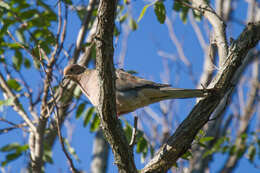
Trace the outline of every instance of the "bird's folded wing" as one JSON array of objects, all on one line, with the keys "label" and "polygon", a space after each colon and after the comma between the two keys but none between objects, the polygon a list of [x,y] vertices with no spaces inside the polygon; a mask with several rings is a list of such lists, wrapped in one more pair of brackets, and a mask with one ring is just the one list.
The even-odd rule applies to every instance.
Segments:
[{"label": "bird's folded wing", "polygon": [[164,84],[160,84],[147,80],[137,77],[129,73],[124,71],[125,70],[117,69],[116,72],[116,89],[120,91],[136,89],[139,89],[145,87],[152,87],[150,88],[159,87],[164,87],[169,86],[171,85]]}]

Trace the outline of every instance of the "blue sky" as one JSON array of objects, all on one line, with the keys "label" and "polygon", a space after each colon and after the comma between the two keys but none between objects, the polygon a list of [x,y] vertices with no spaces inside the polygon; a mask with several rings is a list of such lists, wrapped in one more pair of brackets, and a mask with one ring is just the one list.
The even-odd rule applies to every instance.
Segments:
[{"label": "blue sky", "polygon": [[[159,82],[161,82],[160,76],[163,72],[163,63],[162,58],[157,54],[158,50],[176,54],[176,49],[169,37],[167,28],[165,24],[160,24],[157,20],[152,7],[150,7],[147,11],[143,18],[138,24],[138,29],[129,34],[127,50],[125,58],[124,67],[127,70],[133,70],[137,71],[139,76]],[[173,24],[176,35],[180,40],[183,46],[184,52],[193,66],[193,73],[197,80],[199,79],[202,69],[203,53],[201,48],[189,21],[185,24],[180,20],[178,14],[174,13],[173,18],[175,19]],[[75,148],[76,152],[82,162],[74,161],[77,167],[88,172],[90,169],[91,155],[93,138],[94,134],[89,132],[89,127],[83,128],[82,125],[82,119],[75,120],[75,114],[70,114],[70,122],[73,123],[74,131],[72,138],[71,145]],[[169,62],[172,66],[170,83],[175,87],[186,88],[194,88],[196,87],[191,81],[184,64],[180,62],[178,66],[173,62]],[[54,165],[47,165],[46,172],[50,173],[60,171],[67,172],[68,168],[65,156],[61,149],[60,144],[57,140],[53,152]],[[77,32],[80,26],[80,22],[75,14],[69,17],[68,32],[65,47],[67,49],[69,45],[77,39]],[[8,134],[0,136],[1,146],[15,141],[14,138],[18,142],[26,142],[27,138],[23,138],[23,134],[20,130],[16,130]],[[246,171],[252,173],[256,173],[260,170],[253,167],[246,158],[242,158],[234,173],[243,173]],[[134,19],[137,19],[144,5],[143,1],[131,1],[132,5],[131,9]],[[180,108],[187,105],[187,109],[183,110],[181,119],[184,119],[191,109],[195,101],[190,99],[179,101]],[[214,160],[211,165],[211,170],[213,173],[219,169],[221,165],[225,160],[223,155],[217,154],[214,158]],[[17,172],[23,167],[24,167],[27,160],[23,157],[12,163],[8,166],[12,167],[12,172]],[[228,38],[231,36],[236,38],[244,27],[235,24],[232,28],[227,27]],[[246,15],[246,3],[239,1],[237,11],[234,15],[239,18]],[[9,120],[19,121],[15,113],[9,109],[3,112],[2,115],[8,116]],[[108,172],[117,172],[117,168],[113,163],[113,158],[111,150],[109,162]],[[117,64],[117,58],[121,50],[121,45],[117,44],[115,48],[115,64]],[[172,1],[166,1],[167,9],[167,14],[172,17],[171,11]],[[136,154],[135,157],[137,166],[140,170],[143,166],[140,162],[140,155]],[[131,122],[133,118],[129,114],[124,117]],[[63,135],[65,136],[67,130],[65,126],[63,128]],[[178,77],[177,73],[179,73],[179,79],[178,83],[174,83]],[[0,155],[0,160],[3,160],[3,155]],[[155,110],[157,105],[152,105]],[[119,40],[119,44],[122,37],[120,35]],[[205,32],[203,36],[207,36]],[[3,99],[1,94],[0,99]],[[202,28],[202,21],[200,25]]]}]

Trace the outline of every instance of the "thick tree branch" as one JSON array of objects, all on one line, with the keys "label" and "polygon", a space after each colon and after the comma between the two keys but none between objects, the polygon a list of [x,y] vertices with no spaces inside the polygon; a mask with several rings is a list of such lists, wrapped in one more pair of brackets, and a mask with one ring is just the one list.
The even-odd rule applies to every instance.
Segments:
[{"label": "thick tree branch", "polygon": [[133,173],[137,172],[136,168],[134,163],[133,154],[129,146],[123,130],[121,126],[120,122],[116,116],[115,97],[115,78],[113,62],[113,40],[114,22],[116,11],[117,1],[105,0],[101,0],[99,5],[98,12],[98,20],[96,36],[96,46],[97,62],[96,66],[98,74],[99,86],[99,104],[97,107],[98,112],[104,134],[107,140],[110,144],[115,157],[115,164],[117,164],[119,172],[126,173]]},{"label": "thick tree branch", "polygon": [[230,95],[234,87],[234,75],[239,69],[242,63],[244,63],[244,59],[251,48],[255,47],[260,39],[260,22],[254,24],[249,24],[239,37],[230,48],[228,56],[222,67],[219,71],[216,77],[213,81],[209,86],[211,88],[216,88],[218,96],[214,95],[208,97],[204,99],[199,101],[188,116],[180,125],[176,131],[161,148],[158,153],[141,171],[142,173],[153,172],[166,172],[178,159],[181,156],[189,149],[191,144],[199,129],[200,129],[207,123],[209,119],[211,114],[219,104],[223,96],[227,94]]},{"label": "thick tree branch", "polygon": [[83,43],[87,32],[88,26],[91,20],[92,14],[93,11],[96,4],[97,4],[98,0],[90,0],[87,8],[87,12],[85,16],[84,17],[82,25],[79,31],[76,43],[76,47],[73,54],[73,60],[75,63],[78,58],[80,53],[80,52],[82,48]]},{"label": "thick tree branch", "polygon": [[34,133],[37,131],[35,126],[27,114],[21,106],[20,106],[21,104],[16,96],[13,92],[9,87],[7,83],[6,82],[6,81],[1,73],[0,74],[0,87],[3,91],[5,93],[6,99],[10,98],[14,99],[13,100],[12,106],[15,111],[19,114],[28,125],[29,126],[31,131]]}]

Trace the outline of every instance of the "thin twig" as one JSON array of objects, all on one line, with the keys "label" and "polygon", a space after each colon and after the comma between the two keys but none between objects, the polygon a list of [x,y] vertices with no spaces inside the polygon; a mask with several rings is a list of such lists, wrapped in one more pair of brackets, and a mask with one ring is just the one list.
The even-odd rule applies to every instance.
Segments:
[{"label": "thin twig", "polygon": [[134,116],[134,127],[133,127],[131,140],[129,144],[130,148],[133,148],[136,142],[137,131],[138,117],[136,116]]},{"label": "thin twig", "polygon": [[[55,97],[54,98],[54,93],[52,88],[51,85],[49,78],[50,77],[46,77],[46,81],[48,82],[48,85],[51,97],[53,98],[53,102],[56,109],[54,109],[54,111],[57,127],[57,132],[59,140],[61,144],[62,149],[70,165],[71,169],[71,170],[73,173],[77,173],[79,172],[75,167],[71,158],[67,150],[66,149],[59,125],[60,125],[59,113],[58,108]],[[40,62],[42,67],[46,75],[48,75],[47,71],[44,66],[41,60]],[[40,55],[41,57],[41,52]]]}]

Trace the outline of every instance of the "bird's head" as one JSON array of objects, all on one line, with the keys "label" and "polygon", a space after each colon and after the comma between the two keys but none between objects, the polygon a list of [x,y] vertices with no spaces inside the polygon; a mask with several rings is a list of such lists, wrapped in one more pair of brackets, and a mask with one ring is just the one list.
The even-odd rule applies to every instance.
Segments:
[{"label": "bird's head", "polygon": [[67,66],[64,70],[63,75],[64,73],[64,77],[63,80],[66,79],[71,79],[75,81],[76,79],[77,81],[77,76],[85,72],[86,68],[80,65],[76,64],[74,64]]}]

